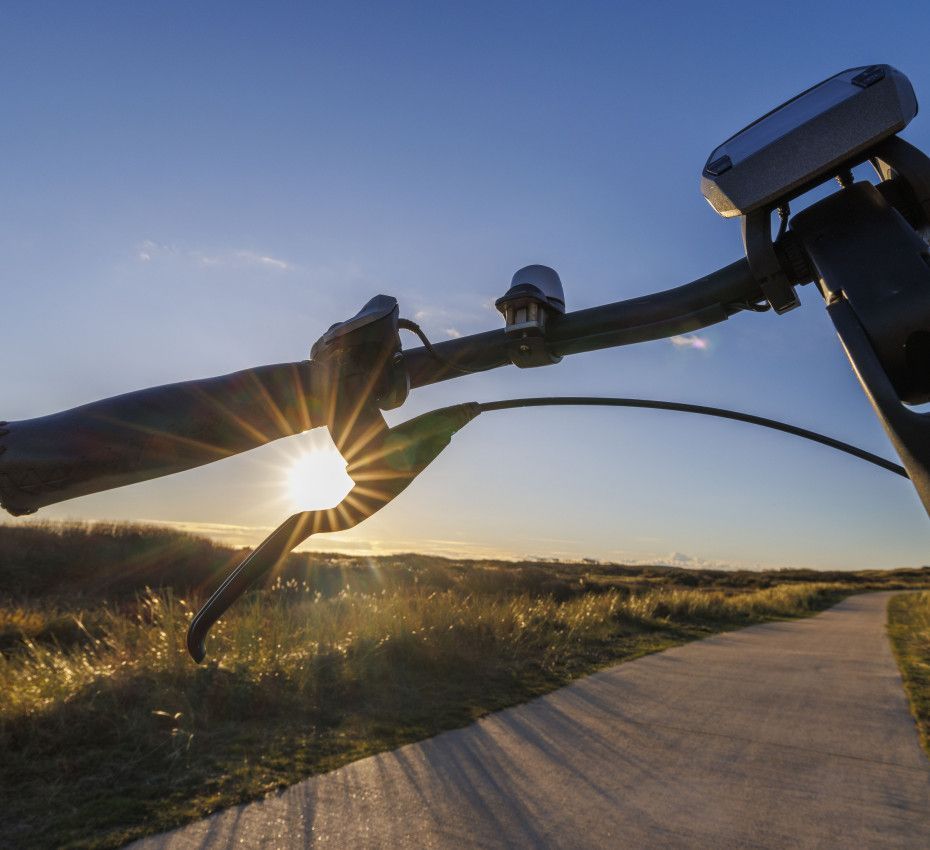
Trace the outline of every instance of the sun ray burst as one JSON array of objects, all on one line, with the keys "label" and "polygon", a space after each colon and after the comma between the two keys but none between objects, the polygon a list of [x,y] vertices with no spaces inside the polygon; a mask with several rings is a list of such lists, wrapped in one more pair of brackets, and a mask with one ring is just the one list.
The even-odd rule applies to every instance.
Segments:
[{"label": "sun ray burst", "polygon": [[326,443],[321,440],[315,445],[299,454],[293,461],[287,471],[287,496],[294,510],[304,511],[332,509],[341,502],[354,484],[346,470],[346,461],[329,439]]}]

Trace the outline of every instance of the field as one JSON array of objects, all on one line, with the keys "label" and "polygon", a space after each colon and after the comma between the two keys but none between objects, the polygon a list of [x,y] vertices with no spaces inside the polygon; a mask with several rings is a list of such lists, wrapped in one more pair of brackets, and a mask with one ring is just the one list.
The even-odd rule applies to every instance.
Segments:
[{"label": "field", "polygon": [[861,589],[930,587],[930,569],[828,574],[808,571],[728,572],[580,563],[457,561],[411,555],[364,559],[314,554],[293,554],[274,579],[239,602],[213,631],[206,664],[195,666],[184,650],[184,634],[193,610],[243,552],[163,529],[114,524],[38,525],[0,528],[0,689],[0,728],[4,757],[0,773],[0,834],[11,846],[105,848],[176,825],[369,754],[465,724],[488,712],[528,699],[601,667],[713,633],[771,619],[805,616]]}]

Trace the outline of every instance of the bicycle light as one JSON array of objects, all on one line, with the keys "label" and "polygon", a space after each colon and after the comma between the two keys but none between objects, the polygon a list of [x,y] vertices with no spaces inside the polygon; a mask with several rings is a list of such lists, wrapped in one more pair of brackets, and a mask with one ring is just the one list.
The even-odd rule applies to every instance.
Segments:
[{"label": "bicycle light", "polygon": [[563,286],[555,269],[541,265],[529,265],[518,270],[513,276],[510,289],[494,303],[504,317],[509,344],[508,349],[512,363],[521,368],[548,365],[559,362],[561,358],[551,353],[545,343],[546,325],[553,314],[560,315],[566,313]]}]

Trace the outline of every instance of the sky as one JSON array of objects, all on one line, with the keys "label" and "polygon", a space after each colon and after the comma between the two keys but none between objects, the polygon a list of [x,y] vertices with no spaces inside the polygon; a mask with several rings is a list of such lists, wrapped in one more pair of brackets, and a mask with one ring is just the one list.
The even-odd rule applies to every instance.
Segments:
[{"label": "sky", "polygon": [[[717,217],[699,193],[699,174],[710,150],[742,126],[810,85],[848,67],[886,61],[908,74],[920,100],[930,97],[930,5],[920,2],[844,3],[345,2],[51,3],[0,3],[0,150],[0,322],[5,350],[0,419],[28,419],[134,389],[306,358],[314,339],[379,293],[392,294],[434,340],[502,327],[493,305],[519,267],[538,262],[558,269],[570,311],[677,286],[734,261],[742,253],[738,223]],[[474,556],[581,558],[688,566],[856,568],[912,566],[930,563],[930,521],[907,481],[822,447],[735,423],[643,410],[561,408],[487,413],[455,437],[453,445],[395,502],[354,530],[314,540],[314,548],[351,552],[415,551]],[[686,340],[666,340],[570,357],[545,370],[502,369],[414,391],[390,423],[448,403],[547,394],[639,396],[724,406],[792,422],[894,457],[840,349],[815,288],[801,288],[802,307],[785,315],[740,315]],[[203,468],[42,509],[38,519],[134,519],[167,523],[251,545],[294,510],[288,476],[296,458],[325,446],[325,432],[313,431]],[[903,136],[930,151],[930,118],[921,112]]]}]

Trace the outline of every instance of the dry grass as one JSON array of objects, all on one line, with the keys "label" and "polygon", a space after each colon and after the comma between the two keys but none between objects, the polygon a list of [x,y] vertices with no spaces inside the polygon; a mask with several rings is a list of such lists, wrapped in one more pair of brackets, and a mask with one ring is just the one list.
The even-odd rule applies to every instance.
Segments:
[{"label": "dry grass", "polygon": [[[462,668],[482,662],[487,651],[514,657],[530,653],[544,669],[561,662],[577,643],[613,636],[624,625],[640,630],[675,625],[739,624],[819,610],[843,588],[833,584],[790,585],[744,593],[664,589],[628,595],[614,589],[564,602],[525,596],[505,598],[483,595],[460,596],[453,591],[339,595],[328,600],[284,584],[263,593],[249,594],[212,632],[210,646],[211,666],[257,682],[284,676],[300,696],[309,697],[318,689],[320,659],[354,668],[343,671],[352,678],[371,678],[387,656],[409,656],[454,675]],[[183,685],[195,671],[183,643],[193,606],[169,593],[149,592],[139,600],[138,610],[130,616],[108,607],[80,614],[62,615],[55,609],[18,608],[4,611],[0,620],[7,629],[18,626],[23,632],[21,650],[0,657],[0,688],[6,696],[0,710],[0,722],[73,700],[86,688],[110,683],[114,677],[141,674],[162,676],[166,684]],[[54,632],[58,623],[67,623],[77,645],[63,646],[58,637],[41,641],[35,636]]]},{"label": "dry grass", "polygon": [[930,592],[904,594],[892,598],[888,611],[888,630],[899,664],[906,689],[924,748],[930,756]]},{"label": "dry grass", "polygon": [[[211,664],[193,666],[182,643],[192,606],[170,593],[147,593],[133,613],[107,607],[72,617],[77,639],[66,644],[27,637],[0,661],[0,685],[5,695],[0,714],[0,737],[4,743],[2,835],[16,846],[115,847],[134,837],[171,826],[373,752],[459,726],[487,712],[538,695],[602,665],[662,648],[724,628],[817,610],[836,598],[841,588],[826,584],[788,586],[728,595],[719,591],[659,590],[630,594],[615,589],[563,601],[525,596],[460,595],[453,591],[338,595],[327,600],[288,585],[251,595],[219,624],[211,644]],[[34,631],[43,613],[22,609],[17,618]]]},{"label": "dry grass", "polygon": [[[809,572],[742,574],[596,564],[466,562],[411,556],[364,560],[297,555],[284,572],[289,577],[243,598],[215,628],[208,645],[209,663],[197,667],[185,653],[184,638],[198,591],[215,583],[221,567],[239,553],[159,529],[70,527],[8,539],[0,531],[0,577],[8,590],[30,565],[34,592],[0,601],[0,740],[5,755],[0,765],[0,844],[18,847],[110,848],[365,756],[469,723],[483,714],[540,695],[594,669],[726,629],[821,610],[853,590],[927,582],[927,572],[849,575],[846,581],[803,581]],[[127,595],[128,583],[109,575],[122,560],[131,579],[160,574],[158,558],[175,557],[193,566],[199,553],[209,561],[189,584]],[[76,600],[66,591],[94,575],[94,592]]]}]

